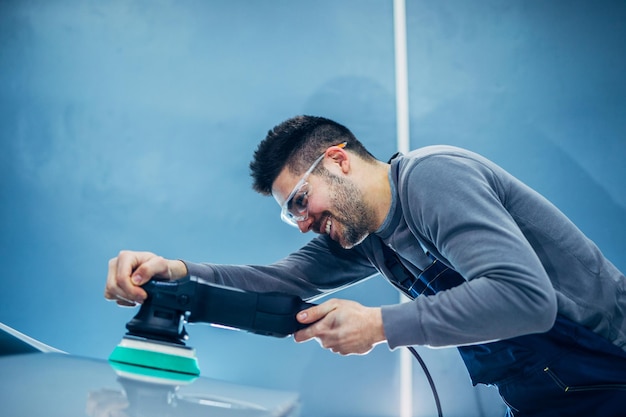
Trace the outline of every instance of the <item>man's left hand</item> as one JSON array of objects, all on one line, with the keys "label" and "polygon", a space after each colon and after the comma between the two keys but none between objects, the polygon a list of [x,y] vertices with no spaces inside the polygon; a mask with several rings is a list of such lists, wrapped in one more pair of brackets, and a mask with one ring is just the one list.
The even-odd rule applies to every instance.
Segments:
[{"label": "man's left hand", "polygon": [[383,327],[381,308],[367,307],[353,301],[338,299],[332,299],[323,303],[300,312],[297,316],[297,320],[301,323],[310,325],[294,334],[295,341],[300,343],[312,339],[317,340],[321,346],[341,355],[360,354],[365,354],[372,350],[374,346],[386,340]]}]

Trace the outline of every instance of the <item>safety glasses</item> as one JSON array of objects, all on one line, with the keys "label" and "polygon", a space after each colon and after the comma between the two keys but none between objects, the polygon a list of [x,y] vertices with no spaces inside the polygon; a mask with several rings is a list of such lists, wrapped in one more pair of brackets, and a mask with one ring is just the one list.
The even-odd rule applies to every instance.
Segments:
[{"label": "safety glasses", "polygon": [[[298,222],[306,220],[309,214],[308,203],[309,194],[311,191],[311,185],[307,181],[309,176],[315,169],[320,162],[324,159],[325,151],[321,156],[317,158],[295,186],[281,207],[281,219],[288,224],[295,227],[298,227]],[[335,146],[343,148],[347,145],[347,141]]]}]

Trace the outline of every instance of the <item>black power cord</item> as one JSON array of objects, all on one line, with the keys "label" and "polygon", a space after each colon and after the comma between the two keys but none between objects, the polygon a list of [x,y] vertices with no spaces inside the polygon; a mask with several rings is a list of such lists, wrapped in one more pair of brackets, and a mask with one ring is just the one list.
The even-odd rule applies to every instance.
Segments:
[{"label": "black power cord", "polygon": [[441,406],[439,398],[434,382],[430,373],[425,363],[421,357],[415,349],[411,346],[407,346],[407,349],[412,353],[415,358],[419,363],[429,383],[435,401],[438,414],[438,417],[443,417]]}]

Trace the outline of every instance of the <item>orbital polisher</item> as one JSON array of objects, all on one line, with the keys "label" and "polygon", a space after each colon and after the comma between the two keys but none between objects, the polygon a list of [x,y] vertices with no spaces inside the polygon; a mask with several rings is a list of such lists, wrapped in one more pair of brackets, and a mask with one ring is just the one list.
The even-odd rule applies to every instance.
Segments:
[{"label": "orbital polisher", "polygon": [[116,368],[137,367],[157,372],[184,374],[192,377],[200,374],[195,350],[184,343],[189,338],[185,328],[185,323],[207,323],[274,337],[286,337],[307,326],[296,321],[297,312],[315,305],[303,301],[300,297],[277,292],[261,293],[242,290],[210,283],[195,277],[188,277],[180,280],[165,280],[154,278],[142,286],[148,296],[133,319],[126,324],[127,332],[119,344],[110,355],[109,360]]}]

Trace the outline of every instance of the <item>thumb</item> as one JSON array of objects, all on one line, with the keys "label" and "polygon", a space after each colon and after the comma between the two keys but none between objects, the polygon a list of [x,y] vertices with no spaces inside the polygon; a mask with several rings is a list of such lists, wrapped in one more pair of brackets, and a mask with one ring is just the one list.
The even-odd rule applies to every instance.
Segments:
[{"label": "thumb", "polygon": [[297,318],[298,321],[303,324],[309,324],[318,321],[324,317],[333,310],[335,309],[335,305],[329,301],[323,303],[309,308],[302,311],[298,313]]},{"label": "thumb", "polygon": [[141,263],[131,275],[131,280],[134,285],[141,286],[155,276],[170,278],[172,274],[169,267],[167,260],[160,256],[153,255]]},{"label": "thumb", "polygon": [[138,286],[140,286],[144,284],[145,282],[149,281],[150,278],[147,277],[137,272],[136,272],[131,276],[132,283]]}]

